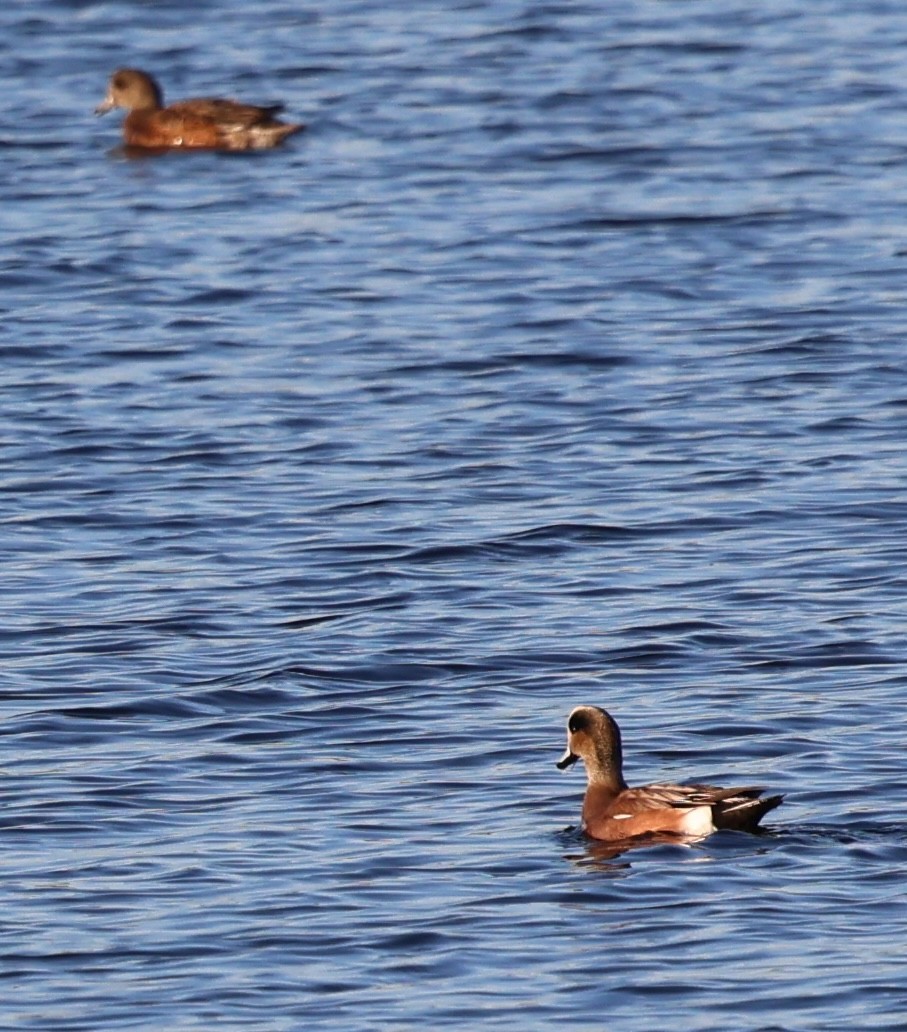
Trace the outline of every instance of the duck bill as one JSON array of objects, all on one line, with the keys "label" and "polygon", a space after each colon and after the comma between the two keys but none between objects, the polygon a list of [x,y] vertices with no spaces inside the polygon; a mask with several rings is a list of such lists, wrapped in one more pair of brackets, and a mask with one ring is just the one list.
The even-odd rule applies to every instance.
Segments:
[{"label": "duck bill", "polygon": [[94,110],[95,115],[102,115],[113,109],[116,105],[114,99],[108,94],[104,99]]},{"label": "duck bill", "polygon": [[556,764],[557,768],[561,770],[564,770],[576,763],[579,757],[573,753],[568,748],[563,756]]}]

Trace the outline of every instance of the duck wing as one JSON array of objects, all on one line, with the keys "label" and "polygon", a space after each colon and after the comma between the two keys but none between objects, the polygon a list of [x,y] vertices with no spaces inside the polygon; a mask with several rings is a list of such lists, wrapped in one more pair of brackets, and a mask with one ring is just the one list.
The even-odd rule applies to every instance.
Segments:
[{"label": "duck wing", "polygon": [[283,110],[285,105],[281,104],[262,106],[241,103],[233,100],[220,98],[195,98],[174,103],[167,109],[185,117],[213,122],[224,127],[246,128],[270,122],[277,114]]}]

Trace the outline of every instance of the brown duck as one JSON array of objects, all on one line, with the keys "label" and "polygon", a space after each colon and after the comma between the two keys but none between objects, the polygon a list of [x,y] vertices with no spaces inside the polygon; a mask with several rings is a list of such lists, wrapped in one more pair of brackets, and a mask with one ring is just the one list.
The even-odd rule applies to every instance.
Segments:
[{"label": "brown duck", "polygon": [[110,78],[106,97],[94,111],[100,115],[118,107],[128,111],[123,124],[124,141],[128,147],[152,149],[186,148],[232,150],[273,148],[289,135],[303,129],[303,125],[282,122],[274,116],[283,109],[282,103],[263,107],[220,98],[198,98],[180,101],[164,108],[161,88],[152,76],[138,69],[120,68]]},{"label": "brown duck", "polygon": [[778,795],[761,798],[764,789],[756,787],[721,788],[707,785],[654,784],[630,789],[623,777],[621,735],[617,723],[603,708],[582,704],[573,709],[568,718],[566,752],[557,765],[562,771],[580,759],[585,763],[588,782],[582,810],[583,829],[593,839],[613,842],[648,834],[672,834],[700,837],[719,829],[755,831],[762,817],[781,803],[784,796]]}]

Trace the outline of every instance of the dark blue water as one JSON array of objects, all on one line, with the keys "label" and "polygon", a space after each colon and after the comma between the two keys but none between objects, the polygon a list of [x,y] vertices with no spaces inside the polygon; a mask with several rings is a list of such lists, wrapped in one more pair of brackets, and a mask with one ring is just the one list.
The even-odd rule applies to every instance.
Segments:
[{"label": "dark blue water", "polygon": [[[0,485],[2,769],[0,780],[0,1026],[41,1031],[450,1029],[813,1030],[907,1028],[907,910],[903,706],[907,684],[907,14],[898,3],[457,3],[105,3],[38,0],[1,9]],[[761,837],[722,833],[692,847],[660,845],[604,856],[576,832],[583,777],[557,773],[567,712],[580,701],[606,705],[623,725],[629,778],[756,782],[788,795]],[[217,93],[285,103],[310,129],[279,151],[253,155],[181,154],[131,161],[119,149],[120,114],[93,119],[111,69],[127,63],[154,71],[170,97]]]}]

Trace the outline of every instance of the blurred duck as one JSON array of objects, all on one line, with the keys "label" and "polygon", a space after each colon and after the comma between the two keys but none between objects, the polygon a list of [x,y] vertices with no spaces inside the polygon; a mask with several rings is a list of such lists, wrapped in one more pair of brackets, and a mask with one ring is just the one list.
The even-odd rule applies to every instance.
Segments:
[{"label": "blurred duck", "polygon": [[235,150],[273,148],[289,135],[303,129],[304,125],[281,122],[274,116],[284,108],[282,104],[261,107],[225,99],[199,98],[186,100],[164,107],[161,89],[152,76],[138,69],[123,68],[114,72],[109,81],[107,96],[95,110],[98,116],[118,107],[128,111],[123,124],[124,141],[128,147],[155,149],[182,148]]}]

